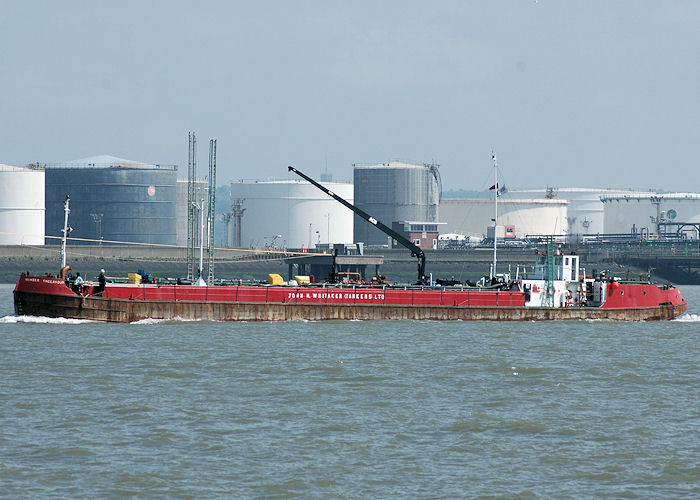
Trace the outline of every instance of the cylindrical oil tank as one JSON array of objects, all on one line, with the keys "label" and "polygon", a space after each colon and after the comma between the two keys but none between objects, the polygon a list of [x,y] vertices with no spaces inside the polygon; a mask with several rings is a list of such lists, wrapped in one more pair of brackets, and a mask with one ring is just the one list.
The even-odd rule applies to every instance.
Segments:
[{"label": "cylindrical oil tank", "polygon": [[573,235],[600,234],[610,232],[605,226],[604,209],[601,197],[617,194],[629,193],[630,191],[617,189],[603,188],[587,188],[566,187],[562,188],[549,188],[514,190],[509,191],[513,196],[565,200],[569,201],[568,210],[568,221],[569,233]]},{"label": "cylindrical oil tank", "polygon": [[[240,200],[242,210],[241,221],[241,247],[250,247],[276,249],[285,248],[313,248],[319,243],[352,243],[353,212],[306,181],[300,180],[283,180],[271,181],[240,180],[231,182],[231,203]],[[324,186],[349,202],[353,203],[353,188],[351,183],[339,182],[323,182]],[[232,224],[237,222],[231,219]]]},{"label": "cylindrical oil tank", "polygon": [[[507,198],[498,200],[498,226],[509,226],[511,237],[522,239],[529,235],[564,235],[568,229],[567,212],[568,201],[564,200],[552,199],[521,199]],[[441,230],[446,233],[453,233],[472,236],[486,236],[488,226],[493,226],[494,208],[494,201],[487,199],[473,199],[443,198],[440,204],[440,221],[448,224]]]},{"label": "cylindrical oil tank", "polygon": [[[391,161],[385,164],[354,164],[354,197],[356,206],[390,227],[396,221],[438,222],[438,214],[441,191],[441,184],[438,164],[414,164],[397,161]],[[387,245],[388,236],[363,219],[355,216],[354,242],[363,242],[368,245]]]},{"label": "cylindrical oil tank", "polygon": [[0,165],[0,245],[44,245],[44,237],[45,175],[43,168],[27,168],[5,165]]},{"label": "cylindrical oil tank", "polygon": [[[176,185],[177,167],[145,164],[107,156],[100,156],[66,163],[46,165],[46,232],[48,236],[60,237],[64,218],[63,206],[66,195],[70,196],[70,215],[69,224],[72,228],[71,237],[95,240],[84,243],[93,244],[97,241],[150,243],[155,244],[176,244]],[[46,243],[56,243],[59,239],[49,238]],[[74,239],[73,244],[81,243]]]},{"label": "cylindrical oil tank", "polygon": [[[605,208],[605,224],[608,233],[627,234],[657,234],[657,219],[661,224],[658,228],[661,233],[674,233],[679,232],[679,236],[693,238],[698,238],[697,226],[692,226],[700,223],[700,194],[692,193],[633,193],[629,194],[604,196],[602,200]],[[682,224],[689,223],[688,227]]]}]

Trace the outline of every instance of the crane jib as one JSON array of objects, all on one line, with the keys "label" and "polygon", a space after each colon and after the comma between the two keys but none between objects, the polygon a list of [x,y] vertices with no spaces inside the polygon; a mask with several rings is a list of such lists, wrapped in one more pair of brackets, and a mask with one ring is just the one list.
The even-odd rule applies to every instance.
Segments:
[{"label": "crane jib", "polygon": [[288,170],[293,172],[309,182],[354,212],[360,217],[367,221],[409,250],[413,256],[418,258],[418,284],[424,284],[428,281],[425,275],[425,255],[422,249],[404,236],[379,221],[354,205],[345,200],[314,180],[304,174],[292,166],[288,166]]}]

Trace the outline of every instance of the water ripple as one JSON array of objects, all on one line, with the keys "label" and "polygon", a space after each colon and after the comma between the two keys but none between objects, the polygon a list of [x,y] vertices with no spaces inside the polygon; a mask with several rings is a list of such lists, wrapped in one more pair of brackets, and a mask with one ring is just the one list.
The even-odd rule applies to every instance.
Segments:
[{"label": "water ripple", "polygon": [[[0,394],[0,479],[4,497],[143,497],[462,498],[557,498],[598,497],[631,498],[688,498],[700,496],[700,471],[697,464],[700,379],[697,360],[696,308],[678,321],[661,323],[565,322],[538,323],[377,321],[371,322],[224,323],[146,320],[134,326],[47,320],[18,321],[11,314],[11,289],[0,289],[9,304],[0,320],[2,390]],[[700,301],[700,287],[686,293],[692,306]]]}]

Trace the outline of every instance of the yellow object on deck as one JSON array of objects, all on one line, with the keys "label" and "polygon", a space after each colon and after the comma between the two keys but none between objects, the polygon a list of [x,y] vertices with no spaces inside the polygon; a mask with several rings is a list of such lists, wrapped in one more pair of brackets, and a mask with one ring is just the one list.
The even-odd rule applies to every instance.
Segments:
[{"label": "yellow object on deck", "polygon": [[297,282],[299,285],[303,285],[310,284],[310,277],[308,276],[297,275],[293,277]]},{"label": "yellow object on deck", "polygon": [[268,283],[271,284],[276,285],[280,285],[284,284],[284,281],[281,275],[272,273],[268,275]]},{"label": "yellow object on deck", "polygon": [[141,274],[135,273],[128,273],[128,283],[133,284],[141,284],[142,278]]}]

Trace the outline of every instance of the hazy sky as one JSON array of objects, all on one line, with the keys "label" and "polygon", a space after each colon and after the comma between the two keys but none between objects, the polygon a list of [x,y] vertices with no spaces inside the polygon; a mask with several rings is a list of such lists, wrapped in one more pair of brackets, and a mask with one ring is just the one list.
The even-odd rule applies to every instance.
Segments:
[{"label": "hazy sky", "polygon": [[326,169],[337,179],[352,179],[352,163],[383,162],[392,159],[440,163],[445,188],[483,189],[491,184],[491,148],[496,150],[508,188],[550,186],[657,188],[700,191],[700,1],[582,1],[546,0],[488,1],[261,1],[257,2],[103,1],[0,1],[0,163],[60,162],[103,153],[141,161],[179,164],[181,176],[187,176],[187,132],[197,131],[199,175],[207,172],[208,138],[218,138],[218,185],[239,178],[286,178],[289,163],[315,177]]}]

